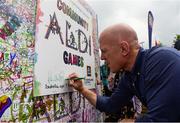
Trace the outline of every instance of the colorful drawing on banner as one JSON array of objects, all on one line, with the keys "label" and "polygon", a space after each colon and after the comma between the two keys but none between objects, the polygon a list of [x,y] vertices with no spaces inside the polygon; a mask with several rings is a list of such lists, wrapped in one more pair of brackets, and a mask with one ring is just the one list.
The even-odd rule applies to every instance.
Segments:
[{"label": "colorful drawing on banner", "polygon": [[73,122],[78,121],[82,121],[83,113],[83,108],[84,110],[83,105],[84,107],[83,102],[83,97],[79,95],[81,94],[77,92],[69,92],[67,93],[66,93],[55,95],[55,102],[54,106],[55,104],[54,114],[55,116],[54,117],[55,121],[59,121],[61,122],[66,121]]},{"label": "colorful drawing on banner", "polygon": [[68,93],[66,94],[62,93],[64,94],[61,94],[55,95],[55,101],[53,102],[55,102],[54,106],[55,104],[54,113],[54,117],[55,121],[63,118],[64,117],[69,116],[69,104],[70,106],[69,98],[69,94]]},{"label": "colorful drawing on banner", "polygon": [[[34,26],[35,22],[35,10],[36,4],[35,0],[23,0],[19,1],[15,0],[1,0],[0,3],[0,94],[1,98],[0,104],[1,110],[0,108],[1,114],[1,122],[28,122],[28,119],[32,111],[31,102],[32,102],[32,98],[31,94],[32,90],[34,57],[35,30]],[[7,95],[6,100],[2,99],[3,95]]]},{"label": "colorful drawing on banner", "polygon": [[38,121],[40,120],[38,119],[46,119],[45,121],[51,122],[51,120],[52,122],[51,117],[53,106],[53,98],[51,96],[48,96],[44,97],[37,97],[34,99],[33,106],[33,111],[31,116],[29,120],[29,122]]},{"label": "colorful drawing on banner", "polygon": [[[74,91],[68,87],[66,79],[70,73],[76,72],[81,76],[86,78],[84,83],[86,87],[91,88],[95,88],[95,62],[94,45],[96,41],[96,33],[97,25],[94,21],[96,17],[83,6],[78,2],[80,1],[75,2],[72,0],[64,1],[66,0],[54,0],[50,1],[38,0],[37,20],[38,22],[36,25],[36,38],[35,51],[37,55],[37,61],[35,64],[35,73],[34,96],[39,96]],[[35,83],[38,82],[38,84]]]},{"label": "colorful drawing on banner", "polygon": [[1,117],[6,110],[8,108],[9,108],[12,103],[11,99],[5,95],[4,95],[0,97],[0,119]]}]

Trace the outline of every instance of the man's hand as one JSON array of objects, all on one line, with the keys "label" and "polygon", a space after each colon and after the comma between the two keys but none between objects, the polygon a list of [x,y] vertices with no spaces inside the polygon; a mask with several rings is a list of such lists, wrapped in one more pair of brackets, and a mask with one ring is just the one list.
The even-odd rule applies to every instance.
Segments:
[{"label": "man's hand", "polygon": [[69,80],[70,78],[69,83],[69,85],[72,86],[72,87],[80,92],[82,92],[84,88],[82,80],[77,80],[74,78],[79,78],[77,74],[75,73],[73,73],[69,75]]}]

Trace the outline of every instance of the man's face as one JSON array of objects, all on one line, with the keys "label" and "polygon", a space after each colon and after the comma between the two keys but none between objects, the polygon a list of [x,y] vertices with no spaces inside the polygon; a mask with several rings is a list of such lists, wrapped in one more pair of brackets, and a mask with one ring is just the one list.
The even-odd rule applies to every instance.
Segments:
[{"label": "man's face", "polygon": [[117,43],[113,42],[115,41],[108,40],[108,38],[104,39],[106,38],[101,38],[100,43],[101,55],[101,59],[106,61],[107,64],[110,69],[110,71],[115,72],[117,72],[121,70],[121,68],[122,70],[125,63],[125,59],[123,57],[121,53],[121,46]]}]

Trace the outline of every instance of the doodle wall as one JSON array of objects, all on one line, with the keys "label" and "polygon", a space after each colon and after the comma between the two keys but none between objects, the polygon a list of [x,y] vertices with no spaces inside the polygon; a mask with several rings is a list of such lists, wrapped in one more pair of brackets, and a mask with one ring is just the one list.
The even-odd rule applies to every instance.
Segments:
[{"label": "doodle wall", "polygon": [[[68,92],[60,94],[48,95],[44,96],[34,97],[33,93],[34,75],[34,66],[38,59],[38,55],[35,51],[35,35],[36,25],[38,21],[35,14],[39,15],[44,14],[37,10],[37,0],[1,0],[0,3],[0,122],[40,122],[63,121],[102,121],[102,114],[93,107],[77,92]],[[96,27],[93,32],[93,38],[92,38],[94,49],[93,53],[95,53],[95,72],[98,73],[99,69],[98,70],[99,63],[98,58],[97,31]],[[82,0],[77,0],[81,4],[87,7],[91,11],[88,5]],[[95,25],[96,23],[96,18],[93,18]]]}]

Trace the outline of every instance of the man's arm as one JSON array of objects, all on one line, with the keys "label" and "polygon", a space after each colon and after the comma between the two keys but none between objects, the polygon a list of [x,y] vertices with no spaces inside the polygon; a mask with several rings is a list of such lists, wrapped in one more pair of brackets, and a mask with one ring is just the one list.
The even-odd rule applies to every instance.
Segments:
[{"label": "man's arm", "polygon": [[97,97],[97,95],[92,91],[84,87],[81,92],[80,90],[80,92],[91,104],[95,107],[96,107]]},{"label": "man's arm", "polygon": [[121,79],[121,81],[116,90],[112,95],[111,97],[100,96],[95,94],[95,93],[88,89],[84,87],[81,80],[73,80],[73,78],[78,78],[78,76],[74,73],[69,76],[70,79],[69,84],[71,86],[80,92],[89,102],[99,110],[103,112],[112,113],[119,113],[122,106],[123,106],[132,98],[133,94],[129,88],[128,89],[127,83],[125,79]]},{"label": "man's arm", "polygon": [[69,76],[70,81],[69,79],[69,85],[71,86],[81,93],[92,105],[96,107],[97,97],[97,95],[95,93],[83,86],[83,84],[82,80],[73,80],[73,78],[78,78],[77,74],[73,73],[70,75]]},{"label": "man's arm", "polygon": [[112,114],[119,114],[119,111],[120,113],[122,107],[128,103],[132,98],[134,94],[128,85],[129,85],[128,82],[125,77],[122,77],[116,89],[115,90],[115,91],[110,97],[100,96],[98,94],[97,99],[96,108],[101,111]]}]

